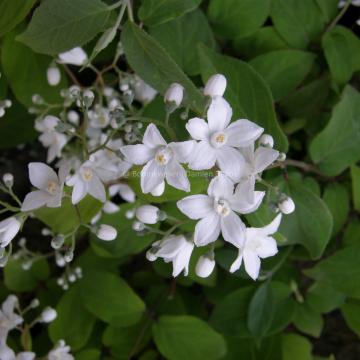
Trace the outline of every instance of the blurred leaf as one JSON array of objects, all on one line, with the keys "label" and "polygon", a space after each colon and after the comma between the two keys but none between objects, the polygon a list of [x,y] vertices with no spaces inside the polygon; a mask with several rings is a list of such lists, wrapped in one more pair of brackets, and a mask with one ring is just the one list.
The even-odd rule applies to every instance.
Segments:
[{"label": "blurred leaf", "polygon": [[346,322],[350,329],[360,337],[360,300],[350,299],[341,307],[341,312]]},{"label": "blurred leaf", "polygon": [[360,211],[360,167],[355,165],[351,167],[352,190],[352,196],[354,208],[359,211]]},{"label": "blurred leaf", "polygon": [[54,55],[84,44],[96,36],[99,32],[103,30],[108,20],[110,13],[109,7],[100,0],[48,0],[41,3],[35,11],[26,31],[17,37],[17,39],[39,53],[50,54]]},{"label": "blurred leaf", "polygon": [[312,353],[312,347],[310,341],[304,337],[296,334],[283,334],[282,337],[282,360],[313,360]]},{"label": "blurred leaf", "polygon": [[306,303],[304,304],[300,304],[296,307],[296,311],[294,319],[294,324],[298,330],[308,335],[315,337],[319,337],[321,333],[323,326],[323,320],[321,314],[317,312]]},{"label": "blurred leaf", "polygon": [[12,30],[18,24],[23,20],[30,11],[36,0],[2,0],[0,4],[0,36],[2,36],[6,33]]},{"label": "blurred leaf", "polygon": [[262,78],[246,63],[234,58],[218,54],[203,46],[199,46],[199,50],[202,74],[203,82],[207,81],[210,76],[216,73],[221,73],[227,78],[228,84],[224,97],[228,100],[234,111],[234,119],[239,116],[247,118],[265,128],[265,132],[271,134],[275,140],[275,147],[281,151],[286,151],[288,144],[287,139],[280,127],[275,115],[271,93],[268,87]]},{"label": "blurred leaf", "polygon": [[315,0],[318,5],[327,23],[328,22],[329,22],[335,18],[337,14],[339,1],[337,0]]},{"label": "blurred leaf", "polygon": [[94,316],[89,312],[85,308],[81,298],[79,285],[75,284],[66,292],[60,300],[56,308],[57,313],[57,317],[49,326],[49,333],[51,340],[55,343],[61,339],[65,340],[66,344],[71,346],[72,350],[77,350],[83,347],[87,342],[90,336],[96,320]]},{"label": "blurred leaf", "polygon": [[268,84],[271,90],[275,100],[279,100],[297,87],[304,79],[310,71],[315,58],[313,54],[297,50],[277,50],[261,55],[251,60],[250,64],[265,80]]},{"label": "blurred leaf", "polygon": [[360,222],[357,218],[355,219],[350,219],[350,220],[346,227],[342,241],[345,246],[357,244],[360,231]]},{"label": "blurred leaf", "polygon": [[159,25],[174,19],[195,9],[198,7],[202,0],[143,0],[143,1],[139,9],[138,15],[141,21],[145,23],[145,25],[150,26],[154,26]]},{"label": "blurred leaf", "polygon": [[211,0],[208,9],[209,20],[213,23],[215,30],[222,36],[231,39],[235,37],[244,37],[252,34],[261,27],[269,15],[270,9],[270,0]]},{"label": "blurred leaf", "polygon": [[80,283],[82,301],[85,307],[93,314],[103,321],[117,327],[124,327],[134,324],[139,321],[142,316],[145,309],[145,305],[141,299],[134,292],[122,278],[114,274],[100,270],[93,271],[89,270],[85,272],[84,277]]},{"label": "blurred leaf", "polygon": [[189,75],[196,75],[200,73],[200,66],[198,56],[194,48],[200,43],[214,49],[216,44],[213,34],[206,17],[201,10],[195,10],[171,21],[161,25],[151,28],[150,29],[150,34],[157,40],[160,45],[164,47],[169,54],[182,69]]},{"label": "blurred leaf", "polygon": [[129,21],[123,29],[121,38],[127,60],[135,72],[145,81],[161,93],[164,94],[170,85],[175,82],[179,83],[184,87],[187,98],[187,104],[197,112],[202,113],[205,103],[204,97],[187,76],[183,72],[176,63],[169,55],[162,46],[161,46],[149,35],[143,30]]},{"label": "blurred leaf", "polygon": [[76,359],[79,360],[97,360],[101,358],[101,351],[97,349],[84,349],[76,354]]},{"label": "blurred leaf", "polygon": [[204,321],[192,316],[161,316],[157,322],[153,326],[153,332],[154,340],[159,350],[163,356],[170,360],[182,360],[186,358],[193,360],[201,360],[205,358],[213,360],[222,358],[226,352],[226,344],[222,336],[216,332]]},{"label": "blurred leaf", "polygon": [[312,141],[309,149],[312,160],[318,165],[321,171],[330,176],[338,175],[348,167],[360,159],[360,95],[353,87],[347,86],[342,95],[340,102],[334,107],[331,118],[328,124]]}]

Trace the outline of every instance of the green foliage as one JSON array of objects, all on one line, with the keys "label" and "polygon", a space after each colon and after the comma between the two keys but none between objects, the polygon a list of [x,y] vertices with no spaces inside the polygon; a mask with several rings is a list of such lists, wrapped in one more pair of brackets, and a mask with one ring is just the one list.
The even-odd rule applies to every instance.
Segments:
[{"label": "green foliage", "polygon": [[360,167],[358,166],[352,166],[351,168],[351,172],[353,196],[353,204],[356,210],[360,211]]}]

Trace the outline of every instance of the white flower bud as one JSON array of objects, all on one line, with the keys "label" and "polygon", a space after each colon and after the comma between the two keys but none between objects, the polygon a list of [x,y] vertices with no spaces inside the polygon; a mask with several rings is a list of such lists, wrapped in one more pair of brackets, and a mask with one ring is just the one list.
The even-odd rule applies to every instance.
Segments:
[{"label": "white flower bud", "polygon": [[135,215],[135,210],[133,209],[129,209],[131,210],[127,210],[125,214],[125,217],[128,219],[133,219]]},{"label": "white flower bud", "polygon": [[260,137],[259,142],[260,145],[270,148],[273,148],[274,144],[274,140],[272,136],[268,134],[264,134]]},{"label": "white flower bud", "polygon": [[281,153],[280,152],[277,160],[280,161],[285,161],[286,159],[286,154],[282,152]]},{"label": "white flower bud", "polygon": [[39,306],[40,305],[40,301],[36,298],[35,298],[31,301],[30,306],[31,308],[35,308]]},{"label": "white flower bud", "polygon": [[79,123],[79,115],[76,111],[72,110],[70,110],[67,114],[67,118],[69,122],[75,125],[78,125]]},{"label": "white flower bud", "polygon": [[153,224],[157,223],[158,219],[158,215],[159,209],[156,207],[152,205],[143,205],[136,209],[136,216],[138,220],[146,224]]},{"label": "white flower bud", "polygon": [[167,103],[175,103],[178,108],[181,104],[183,99],[184,92],[184,90],[183,86],[177,83],[174,83],[170,85],[170,86],[167,90],[164,96],[164,101]]},{"label": "white flower bud", "polygon": [[295,204],[293,200],[289,197],[288,197],[280,203],[279,206],[280,211],[284,214],[291,214],[295,209]]},{"label": "white flower bud", "polygon": [[156,260],[157,258],[155,254],[151,251],[151,249],[147,251],[146,254],[146,258],[150,261],[152,262]]},{"label": "white flower bud", "polygon": [[138,221],[134,221],[132,225],[132,229],[137,232],[143,231],[145,229],[145,225],[142,222]]},{"label": "white flower bud", "polygon": [[86,107],[90,107],[94,101],[95,95],[92,90],[85,90],[83,94],[84,103]]},{"label": "white flower bud", "polygon": [[42,312],[40,317],[41,321],[45,323],[49,323],[53,321],[54,321],[57,316],[57,314],[56,310],[50,307],[45,307]]},{"label": "white flower bud", "polygon": [[202,277],[200,278],[205,278],[209,276],[210,276],[214,269],[215,265],[215,260],[212,259],[207,256],[201,255],[203,256],[200,256],[196,265],[195,271],[197,276]]},{"label": "white flower bud", "polygon": [[160,196],[164,193],[165,187],[165,183],[164,181],[162,182],[151,191],[151,195],[155,196],[156,197]]},{"label": "white flower bud", "polygon": [[218,96],[222,97],[225,91],[227,85],[227,81],[224,75],[220,74],[215,74],[209,78],[205,86],[204,91],[204,95],[212,97]]},{"label": "white flower bud", "polygon": [[117,230],[113,227],[109,225],[103,224],[101,224],[97,230],[96,233],[97,237],[102,240],[106,241],[110,241],[114,240],[117,236]]},{"label": "white flower bud", "polygon": [[3,117],[5,114],[5,109],[2,107],[0,107],[0,117]]},{"label": "white flower bud", "polygon": [[9,188],[11,188],[13,185],[14,181],[14,177],[11,173],[7,173],[3,175],[3,181],[5,185]]},{"label": "white flower bud", "polygon": [[47,70],[47,78],[49,85],[53,86],[57,86],[60,83],[61,79],[61,73],[58,67],[56,66],[50,66]]}]

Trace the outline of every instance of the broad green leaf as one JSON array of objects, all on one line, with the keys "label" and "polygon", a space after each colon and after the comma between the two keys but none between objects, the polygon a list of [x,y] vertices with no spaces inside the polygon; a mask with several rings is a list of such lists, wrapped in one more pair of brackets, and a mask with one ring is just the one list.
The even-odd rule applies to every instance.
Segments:
[{"label": "broad green leaf", "polygon": [[96,318],[87,310],[85,308],[81,298],[79,285],[75,283],[63,296],[60,300],[56,308],[57,313],[57,317],[49,326],[49,333],[51,340],[55,343],[59,340],[63,339],[75,351],[83,347],[87,342],[92,332]]},{"label": "broad green leaf", "polygon": [[86,43],[96,36],[99,32],[103,30],[109,18],[111,10],[106,4],[99,0],[48,0],[41,3],[39,7],[35,10],[34,14],[28,27],[17,39],[31,48],[36,52],[41,53],[54,55],[81,45]]},{"label": "broad green leaf", "polygon": [[139,10],[138,15],[140,19],[144,23],[149,26],[154,26],[159,25],[174,19],[195,9],[198,7],[202,0],[144,0]]},{"label": "broad green leaf", "polygon": [[275,28],[288,44],[296,48],[305,49],[310,42],[317,39],[320,35],[325,24],[325,20],[319,8],[314,0],[304,0],[300,1],[296,0],[273,0],[271,4],[271,10],[270,14]]},{"label": "broad green leaf", "polygon": [[[53,232],[65,234],[75,229],[79,224],[80,220],[76,209],[69,198],[63,198],[61,207],[57,208],[51,208],[43,207],[35,212],[38,219],[47,225]],[[77,205],[77,206],[83,223],[87,223],[101,210],[102,204],[97,200],[89,196],[88,196]]]},{"label": "broad green leaf", "polygon": [[175,82],[179,83],[184,87],[187,99],[187,104],[197,112],[201,114],[204,108],[205,101],[204,97],[200,92],[161,45],[143,30],[129,21],[123,29],[121,38],[127,60],[136,73],[143,79],[161,93],[164,94],[170,85]]},{"label": "broad green leaf", "polygon": [[338,251],[331,256],[323,260],[312,268],[304,271],[306,275],[323,283],[334,288],[336,290],[344,293],[350,296],[360,296],[360,290],[358,286],[360,282],[360,268],[358,265],[360,261],[360,245],[356,244],[345,248]]},{"label": "broad green leaf", "polygon": [[93,314],[108,324],[118,327],[125,327],[134,324],[140,320],[145,309],[145,304],[121,277],[111,273],[99,270],[93,271],[85,271],[84,277],[80,283],[81,295],[84,306]]},{"label": "broad green leaf", "polygon": [[154,340],[158,349],[164,357],[170,360],[181,360],[185,359],[198,360],[206,359],[213,360],[222,358],[226,352],[226,344],[222,336],[211,328],[206,322],[198,318],[190,316],[161,316],[153,326],[153,332]]},{"label": "broad green leaf", "polygon": [[282,337],[282,360],[313,360],[312,353],[312,346],[309,340],[306,338],[296,334],[283,334]]},{"label": "broad green leaf", "polygon": [[355,165],[351,167],[352,190],[352,196],[354,208],[359,211],[360,211],[360,167]]},{"label": "broad green leaf", "polygon": [[246,63],[234,58],[218,54],[200,45],[199,49],[202,75],[204,83],[212,75],[216,73],[220,73],[224,74],[228,82],[227,88],[224,97],[228,100],[234,111],[234,120],[237,117],[245,117],[250,120],[265,128],[265,132],[270,134],[274,137],[276,150],[287,151],[288,143],[286,138],[280,127],[275,115],[272,96],[268,87],[264,81],[253,68]]},{"label": "broad green leaf", "polygon": [[276,101],[288,94],[298,86],[304,79],[310,71],[314,61],[315,57],[313,54],[297,50],[278,50],[261,55],[251,60],[250,64],[265,80],[268,84]]},{"label": "broad green leaf", "polygon": [[357,334],[360,338],[360,300],[350,299],[341,307],[341,312],[347,324],[353,332]]},{"label": "broad green leaf", "polygon": [[213,23],[215,29],[221,36],[232,39],[236,37],[244,37],[252,34],[262,26],[269,15],[270,9],[270,0],[211,0],[208,9],[209,20]]},{"label": "broad green leaf", "polygon": [[99,360],[97,359],[101,358],[101,351],[102,350],[90,348],[92,349],[85,349],[81,351],[76,354],[76,359],[79,360]]},{"label": "broad green leaf", "polygon": [[337,183],[326,185],[326,187],[323,195],[323,199],[327,205],[333,217],[333,235],[339,232],[345,223],[347,219],[350,207],[350,201],[349,194],[347,189],[344,185]]},{"label": "broad green leaf", "polygon": [[348,219],[350,220],[345,229],[342,241],[345,246],[352,245],[358,243],[358,238],[360,231],[360,222],[358,218],[352,218]]},{"label": "broad green leaf", "polygon": [[338,7],[339,1],[337,0],[316,0],[316,2],[320,9],[326,21],[327,22],[331,22],[336,16],[338,11]]},{"label": "broad green leaf", "polygon": [[297,329],[306,334],[311,336],[318,337],[320,336],[323,326],[323,320],[321,314],[317,312],[311,307],[306,303],[297,305],[294,320],[293,322]]},{"label": "broad green leaf", "polygon": [[60,103],[61,99],[60,94],[60,90],[66,87],[67,83],[66,78],[63,74],[60,84],[56,86],[50,86],[47,81],[46,71],[52,60],[50,57],[42,55],[36,54],[26,46],[14,40],[15,33],[9,33],[4,37],[2,46],[1,59],[4,75],[15,96],[21,103],[27,107],[33,106],[32,97],[35,94],[39,94],[49,103]]},{"label": "broad green leaf", "polygon": [[157,40],[160,45],[164,47],[169,54],[182,69],[189,75],[196,75],[200,73],[200,66],[198,56],[194,48],[196,48],[197,44],[201,43],[211,48],[215,47],[215,40],[213,34],[206,17],[201,10],[195,10],[171,21],[161,25],[151,28],[150,29],[150,34]]},{"label": "broad green leaf", "polygon": [[284,40],[280,36],[276,31],[273,26],[267,26],[261,28],[251,35],[245,37],[237,38],[233,41],[233,46],[238,53],[243,57],[251,59],[252,58],[272,51],[289,48]]},{"label": "broad green leaf", "polygon": [[328,124],[312,141],[309,149],[312,160],[318,165],[321,171],[330,176],[338,175],[348,167],[360,159],[360,95],[353,87],[347,86],[342,94],[340,102],[334,107],[331,118]]},{"label": "broad green leaf", "polygon": [[2,0],[0,4],[0,36],[2,36],[6,33],[12,30],[18,24],[23,20],[30,11],[36,0]]}]

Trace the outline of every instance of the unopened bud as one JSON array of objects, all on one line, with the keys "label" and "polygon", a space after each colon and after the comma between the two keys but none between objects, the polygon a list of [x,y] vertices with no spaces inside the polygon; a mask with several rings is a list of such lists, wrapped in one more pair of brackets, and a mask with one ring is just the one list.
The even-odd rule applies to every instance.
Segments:
[{"label": "unopened bud", "polygon": [[44,99],[41,95],[37,94],[34,94],[32,97],[32,102],[37,105],[40,105],[44,104]]},{"label": "unopened bud", "polygon": [[57,86],[60,83],[61,79],[61,73],[58,67],[53,65],[47,69],[47,78],[49,85],[53,86]]},{"label": "unopened bud", "polygon": [[225,91],[227,85],[227,81],[224,75],[220,74],[215,74],[209,78],[205,86],[204,91],[204,95],[207,96],[213,97],[218,96],[222,97]]},{"label": "unopened bud", "polygon": [[203,255],[199,257],[195,270],[196,274],[196,275],[202,278],[206,278],[211,275],[214,269],[215,265],[215,260],[205,255]]},{"label": "unopened bud", "polygon": [[259,144],[265,147],[272,148],[273,148],[274,144],[274,140],[272,136],[267,134],[265,134],[261,136],[259,140]]},{"label": "unopened bud", "polygon": [[90,108],[94,100],[95,96],[93,92],[94,91],[89,90],[85,90],[83,94],[83,99],[85,107]]},{"label": "unopened bud", "polygon": [[49,323],[53,321],[54,321],[57,316],[57,314],[56,310],[50,307],[46,307],[42,312],[40,317],[41,321],[45,323]]},{"label": "unopened bud", "polygon": [[31,308],[35,308],[39,306],[40,305],[40,301],[36,298],[35,298],[31,301],[30,306]]},{"label": "unopened bud", "polygon": [[147,251],[146,254],[146,258],[150,261],[152,262],[156,260],[157,258],[155,254],[151,251],[151,249]]},{"label": "unopened bud", "polygon": [[154,224],[158,222],[159,218],[158,216],[159,210],[158,208],[152,205],[143,205],[136,209],[136,215],[137,219],[143,223],[148,224]]},{"label": "unopened bud", "polygon": [[173,108],[166,109],[170,112],[174,111],[176,108],[180,106],[183,100],[184,93],[184,89],[183,86],[177,83],[173,83],[173,85],[172,83],[166,92],[165,91],[164,99],[165,103],[169,104],[171,107],[171,104],[175,104]]},{"label": "unopened bud", "polygon": [[113,227],[109,225],[103,224],[101,224],[97,229],[95,233],[98,238],[105,241],[110,241],[114,240],[117,236],[117,230]]},{"label": "unopened bud", "polygon": [[295,204],[293,200],[289,197],[287,197],[287,198],[279,203],[279,207],[280,211],[284,214],[291,214],[295,209]]},{"label": "unopened bud", "polygon": [[51,247],[56,250],[61,248],[63,246],[65,239],[64,235],[60,234],[56,236],[51,240]]},{"label": "unopened bud", "polygon": [[73,259],[74,255],[74,253],[72,249],[69,249],[69,250],[65,252],[64,257],[64,259],[66,263],[70,263]]},{"label": "unopened bud", "polygon": [[3,175],[3,181],[5,185],[9,188],[11,188],[13,186],[14,182],[14,177],[11,173],[7,173]]},{"label": "unopened bud", "polygon": [[282,152],[281,153],[280,152],[277,160],[282,162],[283,161],[287,160],[286,159],[286,154]]},{"label": "unopened bud", "polygon": [[132,229],[137,232],[140,232],[144,230],[145,229],[145,225],[142,222],[138,221],[134,221],[132,225]]}]

